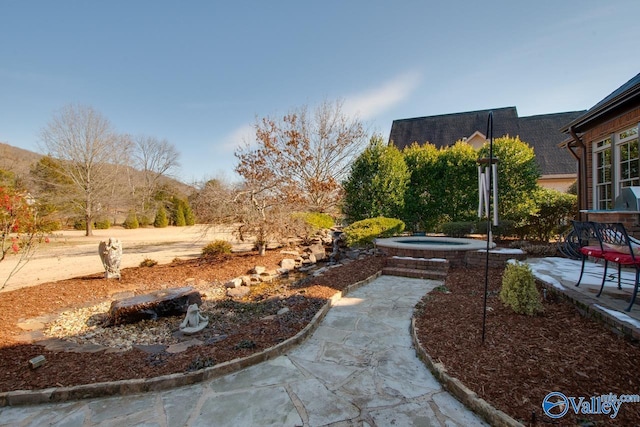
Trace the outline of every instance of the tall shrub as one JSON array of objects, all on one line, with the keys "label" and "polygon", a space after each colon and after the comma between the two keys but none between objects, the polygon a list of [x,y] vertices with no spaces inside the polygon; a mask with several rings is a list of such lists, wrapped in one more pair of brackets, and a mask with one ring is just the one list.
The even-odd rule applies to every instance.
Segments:
[{"label": "tall shrub", "polygon": [[442,192],[439,194],[438,201],[441,213],[440,222],[458,222],[473,221],[477,216],[478,194],[478,182],[477,163],[478,153],[466,142],[459,141],[452,146],[440,151],[438,159],[439,169],[442,174],[440,178],[441,182],[440,188]]},{"label": "tall shrub", "polygon": [[343,205],[343,210],[348,222],[352,222],[377,216],[400,217],[404,206],[404,195],[409,179],[409,173],[402,154],[395,146],[385,144],[381,136],[373,136],[369,145],[356,159],[352,165],[349,177],[343,184],[345,195]]},{"label": "tall shrub", "polygon": [[122,226],[126,229],[135,229],[139,228],[140,224],[138,220],[137,215],[135,211],[130,211],[127,216]]},{"label": "tall shrub", "polygon": [[401,217],[410,229],[414,231],[433,231],[439,222],[440,206],[438,202],[441,198],[443,184],[441,166],[438,162],[439,150],[432,144],[419,145],[415,143],[403,150],[404,159],[409,172],[409,181],[405,192],[403,213]]},{"label": "tall shrub", "polygon": [[567,227],[577,211],[577,196],[545,188],[540,188],[535,192],[534,199],[536,204],[536,208],[535,212],[529,215],[522,234],[526,237],[538,241],[547,242],[562,232]]},{"label": "tall shrub", "polygon": [[154,222],[154,227],[159,228],[164,228],[168,226],[169,222],[166,210],[162,205],[158,208]]},{"label": "tall shrub", "polygon": [[[537,180],[541,176],[535,160],[534,150],[526,143],[522,141],[517,137],[508,137],[495,138],[493,146],[493,155],[498,158],[498,205],[500,218],[512,220],[518,225],[523,224],[527,217],[536,211],[534,196],[535,191],[538,187]],[[489,144],[487,143],[479,151],[480,157],[489,157]]]}]

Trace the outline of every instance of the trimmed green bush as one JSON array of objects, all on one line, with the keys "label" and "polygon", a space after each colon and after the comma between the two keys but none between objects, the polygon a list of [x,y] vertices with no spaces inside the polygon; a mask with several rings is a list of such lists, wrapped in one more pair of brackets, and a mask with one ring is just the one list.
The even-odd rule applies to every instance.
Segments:
[{"label": "trimmed green bush", "polygon": [[315,231],[323,229],[329,229],[334,226],[334,222],[333,218],[329,215],[325,213],[315,212],[303,212],[294,214],[294,216],[300,218]]},{"label": "trimmed green bush", "polygon": [[230,254],[232,251],[232,245],[228,242],[224,240],[215,240],[205,246],[202,250],[202,257],[208,257],[226,254]]},{"label": "trimmed green bush", "polygon": [[127,216],[122,226],[126,229],[136,229],[140,226],[136,213],[132,211]]},{"label": "trimmed green bush", "polygon": [[176,209],[175,214],[174,225],[180,227],[182,227],[186,225],[186,223],[184,211],[184,207],[181,205]]},{"label": "trimmed green bush", "polygon": [[164,206],[160,206],[156,214],[156,216],[154,222],[154,227],[159,228],[164,228],[168,226],[169,225],[169,221],[166,210]]},{"label": "trimmed green bush", "polygon": [[352,246],[368,246],[373,244],[373,240],[378,237],[389,237],[400,234],[404,231],[405,226],[404,222],[398,219],[382,217],[376,217],[355,222],[344,229],[344,233],[347,245]]},{"label": "trimmed green bush", "polygon": [[[504,219],[500,220],[498,226],[492,226],[492,230],[494,237],[499,238],[503,238],[513,236],[516,234],[516,226],[514,221]],[[480,234],[487,234],[487,220],[481,220],[476,223],[476,232]]]},{"label": "trimmed green bush", "polygon": [[94,222],[94,228],[97,229],[109,229],[111,226],[111,221],[108,219],[101,219]]},{"label": "trimmed green bush", "polygon": [[473,222],[465,222],[451,222],[445,223],[441,225],[441,229],[442,233],[449,237],[454,237],[459,238],[464,237],[472,233],[474,229],[475,225]]},{"label": "trimmed green bush", "polygon": [[139,267],[153,267],[158,264],[158,262],[154,260],[149,258],[145,258],[139,265]]},{"label": "trimmed green bush", "polygon": [[507,265],[503,275],[500,296],[501,301],[506,305],[512,308],[513,311],[519,314],[525,314],[531,316],[543,311],[543,309],[538,291],[535,284],[535,278],[528,264],[516,262]]},{"label": "trimmed green bush", "polygon": [[149,216],[145,215],[141,215],[138,219],[139,225],[139,227],[145,227],[151,225],[153,222]]}]

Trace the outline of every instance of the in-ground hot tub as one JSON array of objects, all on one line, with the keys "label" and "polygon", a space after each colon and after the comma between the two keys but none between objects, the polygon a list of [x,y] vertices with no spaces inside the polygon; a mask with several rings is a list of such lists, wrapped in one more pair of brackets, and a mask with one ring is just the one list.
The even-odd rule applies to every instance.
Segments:
[{"label": "in-ground hot tub", "polygon": [[[376,239],[375,244],[389,256],[420,258],[434,258],[447,259],[451,265],[460,265],[465,263],[465,256],[468,251],[478,251],[487,248],[487,241],[465,238],[460,238],[429,236],[407,236],[405,237],[397,237]],[[490,247],[495,247],[495,243],[492,243]]]}]

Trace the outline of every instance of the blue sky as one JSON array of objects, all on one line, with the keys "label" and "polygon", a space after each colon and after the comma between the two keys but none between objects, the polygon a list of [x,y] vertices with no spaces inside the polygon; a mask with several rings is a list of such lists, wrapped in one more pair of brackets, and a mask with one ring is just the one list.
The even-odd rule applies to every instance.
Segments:
[{"label": "blue sky", "polygon": [[69,104],[88,105],[104,114],[119,132],[167,139],[181,152],[179,178],[189,183],[223,175],[233,179],[234,149],[252,136],[251,127],[258,117],[282,115],[302,105],[313,107],[325,100],[343,100],[345,113],[359,117],[371,130],[387,138],[394,119],[514,106],[522,116],[588,109],[640,71],[639,1],[543,0],[533,2],[505,1],[380,1],[376,0],[276,1],[67,1],[0,0],[0,142],[43,153],[38,135],[59,108]]}]

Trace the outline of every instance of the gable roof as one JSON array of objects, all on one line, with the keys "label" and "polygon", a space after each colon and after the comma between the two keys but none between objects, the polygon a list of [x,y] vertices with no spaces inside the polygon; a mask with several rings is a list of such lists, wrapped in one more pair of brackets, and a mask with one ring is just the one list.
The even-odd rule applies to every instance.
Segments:
[{"label": "gable roof", "polygon": [[576,132],[581,132],[594,126],[597,122],[606,120],[611,114],[615,114],[614,110],[623,107],[633,101],[637,105],[640,95],[640,73],[639,73],[588,110],[583,114],[573,120],[561,128],[561,132],[565,133],[569,133],[572,127]]},{"label": "gable roof", "polygon": [[586,111],[578,111],[522,117],[518,117],[516,107],[507,107],[502,108],[396,120],[393,121],[389,141],[401,149],[415,142],[422,144],[428,142],[438,147],[443,147],[452,145],[459,140],[469,137],[475,132],[479,132],[486,136],[489,111],[493,113],[493,134],[494,138],[507,135],[515,137],[519,136],[521,140],[527,143],[534,149],[536,160],[542,175],[575,174],[577,170],[577,161],[565,150],[558,148],[558,144],[564,139],[564,135],[558,130],[562,125],[583,115]]}]

